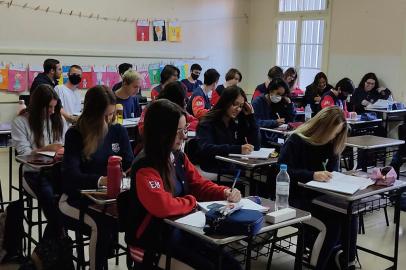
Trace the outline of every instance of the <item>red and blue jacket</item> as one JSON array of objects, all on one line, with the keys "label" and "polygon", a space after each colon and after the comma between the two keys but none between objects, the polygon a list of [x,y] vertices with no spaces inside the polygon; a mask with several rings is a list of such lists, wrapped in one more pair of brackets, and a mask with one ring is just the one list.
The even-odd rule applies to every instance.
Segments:
[{"label": "red and blue jacket", "polygon": [[267,87],[265,83],[261,83],[263,84],[258,85],[254,91],[252,98],[252,101],[257,97],[261,95],[262,95],[266,94],[267,90]]},{"label": "red and blue jacket", "polygon": [[349,117],[349,113],[347,109],[347,105],[345,100],[343,100],[339,99],[331,90],[329,91],[323,95],[320,104],[322,109],[326,108],[327,107],[336,106],[341,107],[347,119]]},{"label": "red and blue jacket", "polygon": [[195,81],[195,83],[190,82],[188,79],[183,79],[181,82],[185,87],[187,91],[186,93],[188,98],[189,97],[193,94],[194,90],[201,86],[203,84],[202,81],[198,80]]},{"label": "red and blue jacket", "polygon": [[157,85],[159,86],[154,87],[151,91],[151,99],[152,101],[156,100],[157,96],[158,96],[162,89],[162,84]]},{"label": "red and blue jacket", "polygon": [[186,108],[189,113],[198,119],[201,119],[211,108],[210,100],[201,87],[198,87],[193,93],[193,94],[189,100]]},{"label": "red and blue jacket", "polygon": [[169,191],[165,190],[162,178],[158,171],[152,167],[151,163],[142,153],[140,158],[133,163],[131,175],[132,181],[130,191],[130,196],[127,219],[129,223],[127,227],[125,239],[129,247],[132,258],[137,262],[142,263],[147,252],[159,252],[163,245],[165,226],[163,219],[176,216],[185,215],[193,211],[197,206],[197,201],[225,200],[225,194],[224,192],[227,187],[219,186],[208,180],[202,177],[184,153],[179,151],[174,154],[173,167],[175,169],[174,177],[175,189],[173,193]]}]

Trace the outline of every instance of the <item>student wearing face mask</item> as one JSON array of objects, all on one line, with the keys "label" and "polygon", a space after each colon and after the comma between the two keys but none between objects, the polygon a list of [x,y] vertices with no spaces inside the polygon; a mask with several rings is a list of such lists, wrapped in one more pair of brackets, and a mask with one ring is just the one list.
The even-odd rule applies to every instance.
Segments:
[{"label": "student wearing face mask", "polygon": [[[32,94],[39,85],[44,84],[50,85],[53,89],[58,83],[58,78],[59,80],[62,74],[62,69],[61,65],[59,61],[55,59],[46,59],[43,64],[43,66],[44,72],[37,75],[33,81],[30,90],[30,94]],[[26,103],[27,107],[30,104]]]},{"label": "student wearing face mask", "polygon": [[354,91],[354,85],[352,81],[348,78],[343,78],[337,83],[335,88],[333,88],[329,91],[323,95],[322,99],[320,104],[322,109],[328,107],[333,106],[337,106],[341,108],[344,112],[344,113],[347,118],[349,117],[349,113],[347,109],[347,104],[346,100],[350,94],[351,96]]},{"label": "student wearing face mask", "polygon": [[62,115],[68,123],[75,123],[79,114],[80,114],[82,108],[81,99],[81,95],[79,91],[78,87],[81,81],[82,75],[82,68],[78,65],[73,65],[69,68],[68,75],[68,81],[63,85],[56,85],[55,89],[61,101],[62,106],[61,113]]},{"label": "student wearing face mask", "polygon": [[187,78],[182,80],[181,83],[185,86],[187,90],[186,95],[187,93],[187,97],[190,97],[193,93],[194,90],[199,87],[203,84],[201,80],[198,79],[201,73],[202,69],[202,68],[199,64],[195,63],[191,65],[190,72],[190,76]]},{"label": "student wearing face mask", "polygon": [[211,102],[210,104],[209,94],[216,88],[220,75],[215,69],[208,69],[204,74],[204,84],[196,89],[195,90],[189,100],[186,108],[189,113],[195,117],[199,119],[203,117],[211,108]]},{"label": "student wearing face mask", "polygon": [[218,101],[221,95],[225,88],[236,85],[241,82],[242,78],[242,74],[241,73],[238,69],[232,68],[226,74],[225,78],[226,82],[222,85],[218,85],[216,89],[213,92],[211,98],[211,105],[214,106]]},{"label": "student wearing face mask", "polygon": [[141,116],[141,107],[139,104],[138,96],[137,95],[140,90],[142,79],[141,75],[137,72],[130,69],[125,72],[122,77],[122,86],[115,92],[117,103],[123,105],[123,119],[129,118],[133,118]]},{"label": "student wearing face mask", "polygon": [[[107,172],[108,158],[114,155],[122,157],[122,168],[124,172],[129,169],[133,160],[133,155],[126,128],[118,124],[112,124],[115,112],[116,99],[113,92],[107,86],[95,86],[88,90],[85,97],[83,112],[78,119],[77,124],[68,130],[65,137],[65,150],[62,165],[62,195],[59,202],[59,208],[63,215],[65,223],[79,226],[90,233],[89,253],[91,270],[103,270],[107,264],[108,251],[114,238],[115,228],[117,221],[107,215],[88,208],[89,201],[81,195],[80,191],[86,189],[96,189],[107,185]],[[84,214],[81,220],[81,210]]]}]

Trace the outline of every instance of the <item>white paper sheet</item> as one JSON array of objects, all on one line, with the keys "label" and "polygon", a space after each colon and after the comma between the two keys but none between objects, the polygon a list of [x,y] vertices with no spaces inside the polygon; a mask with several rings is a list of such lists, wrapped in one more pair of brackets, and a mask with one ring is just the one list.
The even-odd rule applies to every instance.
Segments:
[{"label": "white paper sheet", "polygon": [[[264,212],[268,211],[269,209],[258,204],[249,199],[244,198],[238,203],[241,204],[242,204],[242,209],[246,209],[255,210],[259,211]],[[228,202],[224,200],[225,201],[218,201],[202,202],[198,202],[199,207],[204,211],[206,212],[209,211],[209,207],[208,206],[215,203],[223,205],[229,204],[231,202]]]},{"label": "white paper sheet", "polygon": [[235,157],[239,157],[255,159],[268,159],[270,156],[275,150],[274,148],[261,148],[257,151],[253,151],[249,154],[248,155],[238,154],[229,154],[229,156]]},{"label": "white paper sheet", "polygon": [[179,223],[196,227],[202,228],[205,226],[206,220],[204,212],[200,211],[198,211],[183,217],[176,220],[174,221],[178,223]]}]

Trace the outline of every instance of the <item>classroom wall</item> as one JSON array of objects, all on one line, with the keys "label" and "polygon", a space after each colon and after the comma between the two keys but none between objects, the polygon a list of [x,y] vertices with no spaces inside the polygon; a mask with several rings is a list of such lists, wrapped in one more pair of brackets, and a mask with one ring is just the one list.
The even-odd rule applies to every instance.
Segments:
[{"label": "classroom wall", "polygon": [[[165,61],[180,60],[189,63],[197,62],[201,63],[204,69],[214,67],[223,75],[231,66],[241,69],[242,73],[246,75],[248,22],[244,14],[249,12],[249,1],[243,0],[126,0],[112,1],[106,0],[90,1],[73,0],[67,1],[36,0],[27,3],[55,9],[82,11],[83,14],[98,13],[102,16],[135,18],[178,19],[182,21],[183,31],[183,41],[179,43],[135,42],[135,25],[131,23],[106,22],[39,12],[12,7],[0,6],[0,17],[3,22],[0,27],[2,36],[0,40],[0,61],[33,64],[41,64],[46,57],[47,53],[62,54],[81,54],[96,55],[96,57],[64,56],[52,56],[67,64],[118,64],[124,61],[137,64],[142,63],[156,63],[163,55],[174,58]],[[17,95],[0,92],[0,122],[10,121],[14,115],[16,105],[9,103],[17,101]],[[131,58],[119,58],[114,56],[131,56]],[[29,55],[12,55],[23,52]],[[25,1],[13,1],[23,5]],[[42,54],[34,57],[32,53]],[[99,57],[108,55],[113,57]]]},{"label": "classroom wall", "polygon": [[[406,82],[406,0],[392,0],[388,1],[376,0],[330,0],[332,11],[328,58],[327,72],[330,82],[335,83],[340,79],[346,76],[350,77],[357,86],[364,73],[375,72],[383,85],[391,89],[394,93],[396,99],[406,102],[406,94],[404,90]],[[268,69],[276,63],[275,43],[276,33],[277,0],[252,0],[250,7],[249,30],[249,46],[248,53],[249,57],[248,66],[249,77],[248,82],[248,89],[252,91],[257,84],[261,83],[265,80]]]}]

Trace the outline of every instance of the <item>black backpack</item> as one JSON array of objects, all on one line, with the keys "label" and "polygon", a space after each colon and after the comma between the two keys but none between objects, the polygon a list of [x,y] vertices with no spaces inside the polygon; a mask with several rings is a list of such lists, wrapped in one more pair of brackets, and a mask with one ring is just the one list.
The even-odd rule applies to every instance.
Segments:
[{"label": "black backpack", "polygon": [[8,203],[6,210],[6,217],[4,229],[4,237],[3,248],[7,253],[3,261],[17,261],[23,258],[23,241],[24,237],[23,214],[23,203],[22,199],[17,201],[13,201]]}]

